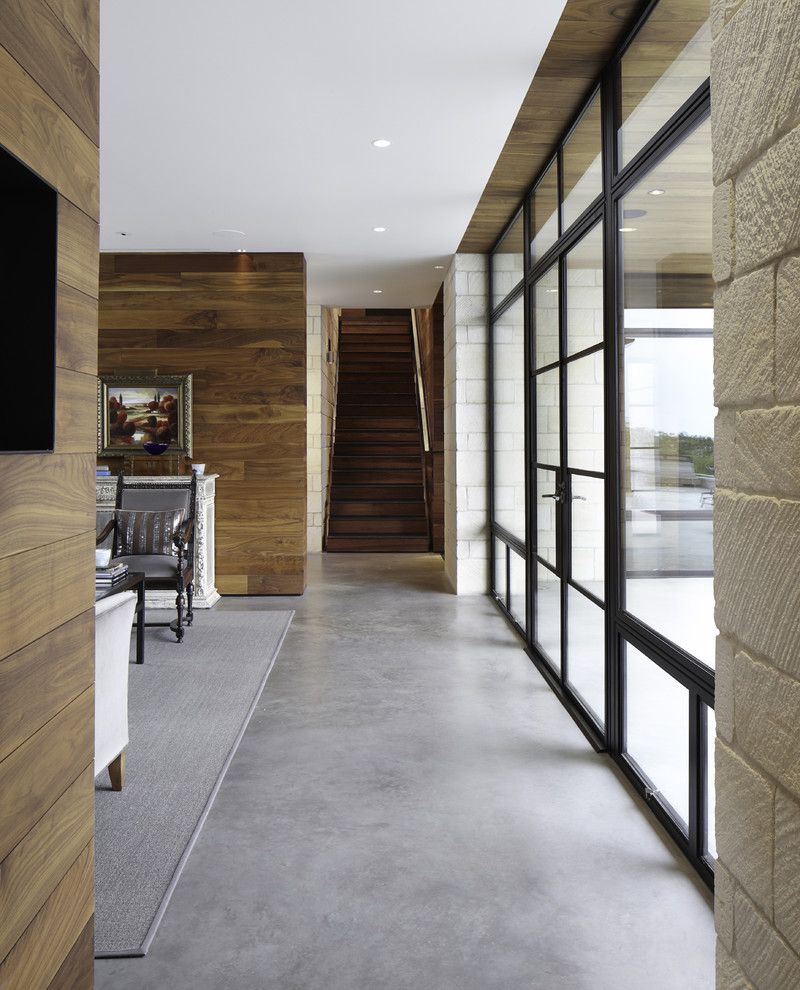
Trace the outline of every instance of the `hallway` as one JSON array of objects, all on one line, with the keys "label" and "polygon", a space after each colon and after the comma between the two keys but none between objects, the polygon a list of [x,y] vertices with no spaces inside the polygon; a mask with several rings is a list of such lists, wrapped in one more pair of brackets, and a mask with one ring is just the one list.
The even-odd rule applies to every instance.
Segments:
[{"label": "hallway", "polygon": [[[150,954],[144,959],[102,960],[95,965],[98,990],[185,990],[488,990],[492,988],[697,990],[713,986],[713,921],[708,895],[606,758],[595,754],[524,653],[488,598],[458,598],[445,592],[442,561],[437,555],[392,555],[311,555],[308,591],[302,598],[224,599],[218,610],[296,608],[295,618],[270,679],[173,898]],[[197,613],[197,634],[215,613]]]}]

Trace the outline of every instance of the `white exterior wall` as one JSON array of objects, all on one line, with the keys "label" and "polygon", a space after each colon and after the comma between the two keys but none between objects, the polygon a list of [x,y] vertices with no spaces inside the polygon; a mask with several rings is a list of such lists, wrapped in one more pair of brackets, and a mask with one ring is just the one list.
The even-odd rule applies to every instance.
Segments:
[{"label": "white exterior wall", "polygon": [[488,549],[487,496],[488,469],[487,350],[488,327],[487,300],[487,257],[480,254],[459,254],[454,256],[444,281],[444,383],[445,509],[445,570],[453,591],[458,594],[482,594],[488,591]]}]

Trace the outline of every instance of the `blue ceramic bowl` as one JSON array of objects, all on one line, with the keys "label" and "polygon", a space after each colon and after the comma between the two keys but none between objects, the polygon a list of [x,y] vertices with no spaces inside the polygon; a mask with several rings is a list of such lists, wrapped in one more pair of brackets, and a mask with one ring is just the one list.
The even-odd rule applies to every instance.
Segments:
[{"label": "blue ceramic bowl", "polygon": [[164,453],[168,449],[169,445],[168,443],[161,443],[149,441],[143,443],[142,446],[145,451],[152,455],[159,455]]}]

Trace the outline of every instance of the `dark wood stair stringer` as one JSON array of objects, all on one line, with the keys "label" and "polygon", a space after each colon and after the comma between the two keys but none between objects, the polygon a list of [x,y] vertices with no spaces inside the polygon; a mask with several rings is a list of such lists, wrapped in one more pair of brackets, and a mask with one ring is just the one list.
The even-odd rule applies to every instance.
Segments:
[{"label": "dark wood stair stringer", "polygon": [[369,314],[353,318],[341,315],[334,438],[331,459],[325,546],[327,552],[427,552],[430,548],[430,531],[425,490],[424,450],[416,375],[416,360],[410,310],[388,314]]}]

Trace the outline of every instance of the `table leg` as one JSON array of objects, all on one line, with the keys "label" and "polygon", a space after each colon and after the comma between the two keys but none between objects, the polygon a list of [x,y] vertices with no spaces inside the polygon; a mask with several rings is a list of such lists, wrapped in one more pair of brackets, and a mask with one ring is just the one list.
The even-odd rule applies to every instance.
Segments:
[{"label": "table leg", "polygon": [[144,580],[139,583],[137,590],[137,624],[136,647],[136,664],[143,664],[144,660],[145,613],[145,597]]}]

